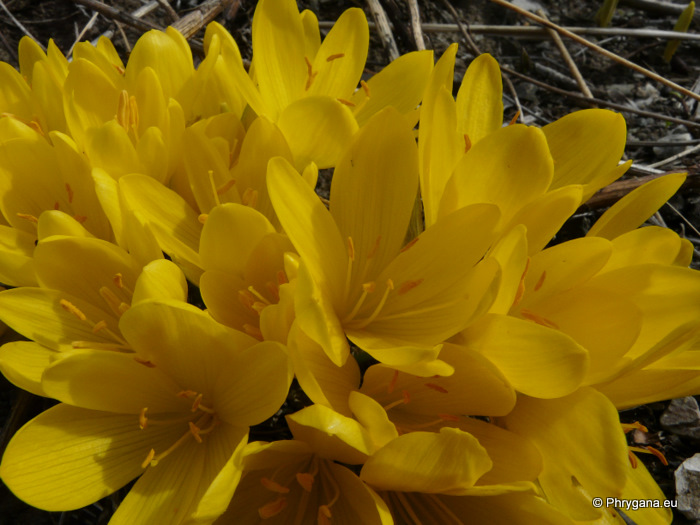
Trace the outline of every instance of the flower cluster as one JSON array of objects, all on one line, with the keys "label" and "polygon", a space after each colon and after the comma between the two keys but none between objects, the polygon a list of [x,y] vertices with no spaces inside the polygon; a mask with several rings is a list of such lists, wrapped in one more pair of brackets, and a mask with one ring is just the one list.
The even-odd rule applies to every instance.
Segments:
[{"label": "flower cluster", "polygon": [[[253,21],[253,59],[247,71],[232,35],[215,22],[206,29],[205,57],[196,69],[186,40],[175,30],[145,33],[124,65],[109,40],[76,45],[71,63],[50,43],[46,54],[28,38],[20,43],[20,71],[0,64],[0,282],[11,288],[0,293],[0,320],[23,337],[0,347],[0,371],[18,387],[60,402],[22,427],[10,442],[0,464],[1,479],[21,500],[50,511],[76,509],[101,499],[137,478],[111,523],[430,524],[623,524],[615,509],[595,509],[592,498],[663,498],[663,494],[627,445],[617,409],[700,392],[700,273],[689,268],[693,246],[667,229],[640,226],[680,187],[683,174],[669,175],[640,187],[608,210],[582,238],[547,247],[559,228],[594,192],[620,177],[630,164],[620,163],[626,135],[623,117],[605,110],[581,110],[542,128],[503,122],[501,75],[496,61],[486,54],[472,61],[455,99],[452,93],[456,44],[434,64],[430,50],[405,55],[368,80],[362,80],[369,42],[367,20],[359,8],[346,11],[322,41],[316,17],[290,0],[260,0]],[[670,509],[628,511],[638,524],[670,523]],[[249,429],[271,418],[281,430],[267,442],[251,440]],[[315,194],[319,169],[333,168],[329,202]],[[290,388],[309,401],[300,411],[285,402]],[[187,302],[196,286],[206,310]]]}]

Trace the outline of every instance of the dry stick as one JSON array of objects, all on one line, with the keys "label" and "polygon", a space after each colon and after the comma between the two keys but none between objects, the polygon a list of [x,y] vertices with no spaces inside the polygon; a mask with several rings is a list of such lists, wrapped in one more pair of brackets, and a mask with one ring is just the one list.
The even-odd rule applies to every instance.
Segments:
[{"label": "dry stick", "polygon": [[25,35],[29,37],[37,43],[44,52],[46,49],[22,24],[18,21],[1,0],[0,1],[0,6],[6,13],[11,20]]},{"label": "dry stick", "polygon": [[[448,0],[443,0],[443,4],[451,13],[469,47],[470,47],[474,56],[479,56],[481,52],[469,33],[462,23],[456,10]],[[520,121],[524,123],[524,111],[514,86],[508,76],[502,74],[502,77],[515,103]],[[503,68],[500,69],[504,72]]]},{"label": "dry stick", "polygon": [[[700,34],[675,32],[670,30],[616,28],[581,27],[575,26],[561,26],[562,28],[579,35],[601,36],[605,37],[624,36],[639,38],[655,38],[700,41]],[[482,34],[531,38],[548,37],[547,29],[535,26],[515,26],[470,24],[469,29],[471,34]],[[423,33],[455,33],[460,32],[458,24],[436,23],[421,23]],[[331,29],[336,22],[330,21],[320,21],[318,26],[322,29]],[[371,30],[375,29],[375,23],[370,21],[368,25]]]},{"label": "dry stick", "polygon": [[[584,95],[589,98],[593,98],[593,95],[567,49],[558,33],[552,29],[548,28],[548,32],[558,49],[562,57],[566,63],[572,75],[575,79],[580,89]],[[537,12],[543,19],[547,19],[545,14],[540,8]]]},{"label": "dry stick", "polygon": [[540,81],[529,76],[518,72],[501,64],[501,70],[509,74],[542,88],[566,97],[583,102],[589,105],[592,103],[622,112],[631,113],[642,116],[679,124],[693,128],[700,128],[700,122],[695,122],[648,111],[636,109],[597,98],[588,98],[577,93],[558,88]]},{"label": "dry stick", "polygon": [[74,42],[69,49],[66,55],[67,58],[70,58],[75,47],[81,40],[87,31],[92,28],[99,15],[99,12],[94,12],[87,24],[83,28],[76,38]]},{"label": "dry stick", "polygon": [[[144,32],[154,29],[158,30],[163,29],[158,26],[149,22],[140,19],[111,6],[105,4],[96,0],[73,0],[74,3],[82,5],[98,12],[108,18],[113,20],[117,20]],[[157,7],[158,3],[154,2]]]},{"label": "dry stick", "polygon": [[409,8],[410,12],[411,24],[413,34],[417,49],[420,50],[426,50],[420,19],[420,13],[418,5],[417,0],[408,0]]},{"label": "dry stick", "polygon": [[700,101],[700,95],[693,92],[659,75],[597,45],[551,22],[518,7],[504,0],[489,0],[492,2],[508,8],[540,24],[553,29],[565,36],[583,45],[592,49],[616,62],[626,66],[681,93],[694,99]]},{"label": "dry stick", "polygon": [[167,14],[168,18],[170,22],[174,22],[180,19],[178,13],[173,9],[168,0],[157,0],[158,4],[163,7]]},{"label": "dry stick", "polygon": [[[681,4],[671,4],[666,2],[662,2],[647,0],[621,0],[620,3],[625,5],[645,11],[679,16],[685,8],[685,5]],[[696,10],[692,18],[696,22],[700,22],[700,13]]]},{"label": "dry stick", "polygon": [[[196,10],[181,18],[176,22],[171,25],[180,32],[188,40],[207,24],[216,18],[216,16],[230,6],[233,0],[207,0],[198,6]],[[194,45],[191,41],[189,45]]]},{"label": "dry stick", "polygon": [[374,18],[376,27],[385,49],[389,55],[390,61],[396,60],[399,56],[399,51],[391,30],[390,25],[385,12],[379,1],[380,0],[367,0],[368,6]]},{"label": "dry stick", "polygon": [[[648,165],[649,168],[656,168],[664,165],[691,154],[700,150],[700,145],[696,145],[672,156],[652,164]],[[666,145],[672,144],[674,143],[666,143]]]}]

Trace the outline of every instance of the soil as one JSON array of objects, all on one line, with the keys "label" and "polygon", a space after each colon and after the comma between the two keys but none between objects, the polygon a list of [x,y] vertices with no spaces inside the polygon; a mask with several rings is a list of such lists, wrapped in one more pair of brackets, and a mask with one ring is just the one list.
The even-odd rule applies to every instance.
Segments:
[{"label": "soil", "polygon": [[[628,127],[628,143],[625,155],[640,167],[629,176],[652,174],[643,168],[700,143],[700,108],[698,102],[576,43],[564,38],[567,49],[597,99],[657,114],[653,116],[623,111]],[[510,75],[526,123],[541,126],[589,104],[581,101],[581,94],[552,39],[546,35],[506,36],[474,32],[473,38],[480,51],[492,53],[502,65],[578,97],[562,95]],[[17,44],[27,31],[44,45],[52,37],[59,48],[66,54],[92,18],[92,10],[67,0],[4,0],[5,10],[0,10],[0,59],[17,67]],[[684,41],[668,64],[663,60],[665,39],[613,35],[605,37],[585,37],[609,50],[700,94],[700,41]],[[698,450],[697,446],[662,430],[658,419],[668,403],[656,403],[620,413],[624,422],[639,421],[650,429],[645,438],[666,454],[668,467],[651,455],[641,457],[669,499],[675,497],[673,473],[680,463]],[[687,171],[691,180],[653,220],[670,227],[693,242],[696,248],[695,268],[700,260],[700,196],[696,189],[700,173],[698,152],[659,166],[662,171]],[[126,489],[85,509],[63,513],[47,513],[25,506],[0,484],[0,525],[106,524]],[[5,421],[0,439],[2,449],[13,432],[27,420],[50,406],[51,402],[18,390],[0,376],[0,421]],[[550,21],[563,26],[595,27],[594,17],[603,0],[515,0],[518,6],[543,9]],[[451,0],[460,20],[470,26],[486,25],[509,26],[531,25],[524,18],[501,6],[486,0]],[[672,30],[678,16],[627,7],[636,3],[621,1],[612,19],[611,28]],[[255,2],[232,0],[217,18],[232,32],[245,58],[251,59],[251,25]],[[92,40],[110,30],[118,51],[125,57],[142,32],[100,14],[81,38]],[[402,53],[416,50],[416,40],[411,33],[408,0],[381,0],[392,22],[398,50]],[[473,54],[459,32],[425,32],[425,45],[440,55],[453,40],[460,43],[455,79],[456,88]],[[347,7],[362,7],[372,21],[368,5],[358,1],[300,0],[299,7],[312,9],[321,21],[334,21]],[[598,205],[581,208],[553,242],[581,236],[605,209]],[[422,23],[452,24],[456,23],[446,0],[418,0]],[[366,74],[377,72],[390,61],[375,30],[372,34]],[[142,19],[163,28],[172,20],[160,5]],[[201,0],[169,2],[180,18],[201,4]],[[106,0],[108,4],[129,14],[148,2]],[[515,117],[517,105],[512,92],[506,90],[505,118]],[[202,30],[193,37],[194,47],[204,34]],[[678,515],[673,523],[691,523]],[[683,1],[665,0],[669,3],[684,5]],[[689,32],[699,32],[695,22]]]}]

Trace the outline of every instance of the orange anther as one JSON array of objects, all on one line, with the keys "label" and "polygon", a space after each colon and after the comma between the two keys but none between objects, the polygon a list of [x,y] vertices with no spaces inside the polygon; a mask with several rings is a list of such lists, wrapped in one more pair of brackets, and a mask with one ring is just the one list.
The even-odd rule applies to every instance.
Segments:
[{"label": "orange anther", "polygon": [[55,201],[53,209],[55,210],[59,210],[60,206],[59,202],[57,201]]},{"label": "orange anther", "polygon": [[266,489],[276,493],[285,494],[290,492],[289,488],[281,485],[278,483],[266,477],[260,479],[261,483]]},{"label": "orange anther", "polygon": [[376,282],[372,281],[369,282],[361,284],[363,289],[366,293],[373,293],[376,289]]},{"label": "orange anther", "polygon": [[263,336],[261,330],[257,327],[247,323],[243,325],[243,327],[244,331],[249,335],[258,339],[262,340]]},{"label": "orange anther", "polygon": [[546,276],[546,271],[543,271],[540,277],[534,287],[534,291],[538,291],[542,286],[545,280]]},{"label": "orange anther", "polygon": [[331,511],[327,505],[321,505],[318,510],[317,521],[318,525],[330,525]]},{"label": "orange anther", "polygon": [[145,469],[152,461],[155,456],[155,450],[151,449],[146,458],[146,459],[142,462],[141,467]]},{"label": "orange anther", "polygon": [[261,519],[267,519],[275,516],[281,512],[287,505],[287,501],[285,497],[281,497],[276,500],[258,508],[258,513]]},{"label": "orange anther", "polygon": [[439,418],[445,421],[450,421],[455,422],[460,420],[460,417],[458,416],[447,414],[438,414]]},{"label": "orange anther", "polygon": [[198,216],[198,220],[201,224],[205,224],[205,223],[208,218],[208,214],[201,214]]},{"label": "orange anther", "polygon": [[215,190],[218,195],[222,195],[235,185],[236,182],[235,179],[230,179],[230,180]]},{"label": "orange anther", "polygon": [[191,409],[192,412],[196,412],[198,409],[201,403],[203,396],[202,392],[198,394],[193,403]]},{"label": "orange anther", "polygon": [[277,272],[277,280],[279,285],[285,284],[289,282],[285,273],[282,269]]},{"label": "orange anther", "polygon": [[464,137],[465,148],[464,151],[465,153],[469,151],[471,148],[472,147],[472,143],[468,135],[465,132]]},{"label": "orange anther", "polygon": [[348,256],[353,262],[355,259],[355,250],[354,243],[351,237],[347,237],[347,248]]},{"label": "orange anther", "polygon": [[241,197],[241,203],[246,206],[253,208],[255,208],[257,204],[258,200],[258,191],[251,188],[246,188]]},{"label": "orange anther", "polygon": [[403,391],[402,389],[402,400],[404,404],[408,404],[410,401],[410,395],[409,391],[404,389]]},{"label": "orange anther", "polygon": [[80,223],[80,224],[84,223],[87,219],[87,217],[86,216],[78,215],[73,215],[73,219]]},{"label": "orange anther", "polygon": [[197,396],[197,392],[190,390],[182,390],[175,395],[179,397],[187,399],[191,399],[193,397]]},{"label": "orange anther", "polygon": [[315,478],[313,474],[307,473],[296,473],[296,480],[302,487],[306,492],[311,492],[313,484]]},{"label": "orange anther", "polygon": [[84,321],[87,319],[84,313],[74,305],[67,300],[61,299],[60,304],[62,308],[72,314],[80,320]]},{"label": "orange anther", "polygon": [[192,421],[188,422],[190,432],[198,443],[202,443],[202,439],[199,434],[200,434],[201,429],[195,425]]},{"label": "orange anther", "polygon": [[339,98],[335,99],[342,104],[343,104],[349,107],[355,107],[355,104],[352,102],[345,99]]},{"label": "orange anther", "polygon": [[107,327],[106,321],[102,320],[101,320],[94,325],[92,329],[92,333],[95,334],[104,329]]},{"label": "orange anther", "polygon": [[136,362],[149,368],[154,368],[157,366],[149,360],[145,360],[137,357],[133,357],[133,358]]},{"label": "orange anther", "polygon": [[557,329],[559,328],[557,324],[543,317],[528,310],[524,309],[520,311],[521,316],[536,323],[546,327],[551,328]]},{"label": "orange anther", "polygon": [[381,240],[381,235],[379,235],[375,241],[373,245],[365,258],[369,259],[373,258],[377,251]]},{"label": "orange anther", "polygon": [[390,394],[394,391],[398,378],[399,374],[399,370],[395,370],[392,378],[389,384],[387,392]]},{"label": "orange anther", "polygon": [[517,110],[516,113],[509,123],[509,127],[511,125],[514,125],[517,121],[520,115],[520,110]]},{"label": "orange anther", "polygon": [[71,203],[73,202],[74,193],[71,187],[68,183],[65,183],[65,188],[67,192],[68,196],[68,200],[70,204]]},{"label": "orange anther", "polygon": [[432,389],[440,393],[448,393],[448,390],[441,386],[433,383],[425,383],[424,385],[427,387]]},{"label": "orange anther", "polygon": [[367,83],[363,80],[362,81],[361,79],[360,84],[365,93],[368,98],[370,97],[370,89]]},{"label": "orange anther", "polygon": [[308,91],[312,84],[315,77],[316,77],[317,73],[318,72],[313,72],[313,68],[311,63],[308,57],[304,57],[307,67],[307,81],[305,87],[305,91]]},{"label": "orange anther", "polygon": [[38,223],[38,219],[34,216],[30,214],[18,213],[17,212],[16,216],[34,223]]},{"label": "orange anther", "polygon": [[638,461],[636,457],[632,451],[628,449],[628,457],[631,465],[633,469],[636,469],[638,465]]},{"label": "orange anther", "polygon": [[327,57],[326,61],[329,62],[330,62],[339,58],[341,58],[345,56],[345,54],[343,53],[336,53],[338,54],[333,54]]},{"label": "orange anther", "polygon": [[411,280],[403,282],[400,286],[398,291],[398,295],[402,295],[406,293],[416,287],[423,282],[423,279],[419,279],[417,280]]}]

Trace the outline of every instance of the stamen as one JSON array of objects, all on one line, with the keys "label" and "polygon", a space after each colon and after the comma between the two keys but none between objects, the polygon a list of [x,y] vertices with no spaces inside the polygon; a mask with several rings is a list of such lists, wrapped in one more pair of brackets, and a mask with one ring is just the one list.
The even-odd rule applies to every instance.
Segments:
[{"label": "stamen", "polygon": [[143,407],[141,411],[139,417],[139,426],[142,430],[146,428],[148,420],[146,416],[146,413],[148,409],[147,407]]},{"label": "stamen", "polygon": [[456,422],[460,420],[460,417],[458,416],[447,414],[438,414],[438,416],[441,420],[445,421],[449,421]]},{"label": "stamen", "polygon": [[279,270],[277,273],[277,280],[279,285],[286,284],[289,282],[287,278],[286,274],[283,270]]},{"label": "stamen", "polygon": [[387,391],[390,395],[394,391],[399,375],[399,371],[395,370],[392,378],[389,384]]},{"label": "stamen", "polygon": [[520,115],[520,110],[517,110],[516,113],[509,123],[509,126],[514,124],[518,122],[517,121]]},{"label": "stamen", "polygon": [[638,465],[638,461],[636,457],[631,450],[628,450],[628,457],[631,465],[633,469],[636,469]]},{"label": "stamen", "polygon": [[34,120],[31,120],[28,124],[28,126],[43,137],[45,137],[45,134],[43,130],[38,122]]},{"label": "stamen", "polygon": [[296,479],[299,484],[307,492],[311,492],[314,480],[315,480],[315,476],[309,473],[296,473]]},{"label": "stamen", "polygon": [[546,327],[551,328],[557,329],[559,328],[557,324],[543,317],[528,310],[524,309],[520,311],[521,316],[536,323]]},{"label": "stamen", "polygon": [[525,279],[529,269],[530,263],[530,258],[528,257],[525,268],[523,272],[515,294],[512,306],[513,307],[517,306],[520,302],[525,292]]},{"label": "stamen", "polygon": [[198,411],[196,410],[201,410],[205,412],[210,414],[214,414],[215,412],[214,410],[201,403],[203,397],[203,393],[199,393],[196,397],[191,408],[192,413]]},{"label": "stamen", "polygon": [[[131,351],[132,349],[128,344],[108,343],[100,343],[92,341],[79,341],[72,341],[71,344],[72,348],[77,349],[81,348],[98,349],[121,352]],[[113,337],[117,337],[110,331],[108,331],[109,335]]]},{"label": "stamen", "polygon": [[285,494],[290,492],[289,488],[281,485],[278,483],[268,478],[264,477],[260,480],[264,488],[273,492],[281,494]]},{"label": "stamen", "polygon": [[275,302],[279,302],[280,298],[279,291],[279,285],[276,284],[270,281],[268,281],[265,285],[267,289],[270,294],[275,300]]},{"label": "stamen", "polygon": [[116,273],[113,279],[114,284],[120,289],[123,290],[129,295],[133,297],[133,292],[127,287],[125,285],[123,281],[123,277],[121,273]]},{"label": "stamen", "polygon": [[534,291],[538,291],[542,286],[545,280],[546,276],[546,269],[541,275],[534,287]]},{"label": "stamen", "polygon": [[374,292],[376,288],[376,283],[373,282],[363,283],[362,287],[363,289],[362,294],[355,305],[352,310],[348,315],[343,318],[342,322],[346,323],[352,320],[359,311],[364,301],[368,294]]},{"label": "stamen", "polygon": [[115,64],[114,66],[117,71],[120,75],[124,75],[126,69],[120,66]]},{"label": "stamen", "polygon": [[38,219],[34,216],[30,214],[18,213],[17,212],[17,217],[27,220],[33,223],[38,223]]},{"label": "stamen", "polygon": [[122,307],[123,302],[109,289],[105,285],[99,289],[99,293],[115,314],[120,318],[123,312]]},{"label": "stamen", "polygon": [[262,312],[269,304],[261,303],[263,302],[256,301],[252,306],[252,307],[256,312],[260,316]]},{"label": "stamen", "polygon": [[199,434],[200,434],[200,428],[195,425],[192,421],[188,422],[190,432],[198,443],[202,443],[202,440]]},{"label": "stamen", "polygon": [[641,430],[642,432],[649,433],[648,428],[643,425],[640,422],[636,421],[633,423],[621,423],[621,426],[625,434],[626,434],[633,430]]},{"label": "stamen", "polygon": [[200,214],[198,217],[198,221],[202,224],[204,224],[206,221],[208,217],[208,214]]},{"label": "stamen", "polygon": [[341,58],[345,56],[345,54],[343,53],[336,53],[338,54],[333,54],[327,57],[326,61],[329,62],[330,62],[339,58]]},{"label": "stamen", "polygon": [[448,393],[448,390],[441,386],[433,383],[424,383],[424,387],[425,386],[434,390],[440,393],[444,394]]},{"label": "stamen", "polygon": [[117,111],[115,118],[118,124],[122,127],[128,132],[129,108],[129,96],[127,90],[122,90],[119,95]]},{"label": "stamen", "polygon": [[651,454],[657,457],[663,464],[667,466],[668,462],[663,453],[657,449],[651,446],[638,447],[634,446],[628,447],[630,451],[635,451],[637,452]]},{"label": "stamen", "polygon": [[214,196],[214,200],[216,205],[220,205],[221,203],[219,198],[219,194],[217,190],[217,187],[214,180],[214,174],[213,170],[208,170],[208,176],[211,188]]},{"label": "stamen", "polygon": [[367,83],[363,80],[362,81],[361,79],[360,84],[365,93],[367,98],[371,97],[370,96],[370,89]]},{"label": "stamen", "polygon": [[321,505],[318,510],[317,519],[317,525],[328,525],[332,524],[330,523],[331,513],[329,507],[325,505]]},{"label": "stamen", "polygon": [[60,206],[59,202],[57,201],[55,201],[53,209],[55,210],[59,210]]},{"label": "stamen", "polygon": [[343,296],[343,303],[347,302],[351,284],[352,278],[353,263],[355,259],[355,252],[354,243],[352,237],[348,236],[346,245],[347,249],[348,257],[348,263],[346,269],[346,275],[345,286]]},{"label": "stamen", "polygon": [[[190,430],[185,433],[174,443],[168,449],[161,453],[156,455],[149,453],[148,458],[150,458],[150,466],[154,467],[164,458],[170,454],[185,442],[192,434]],[[148,465],[148,461],[141,465],[145,468],[144,464]],[[152,448],[150,452],[155,452]]]},{"label": "stamen", "polygon": [[255,289],[252,285],[248,287],[248,291],[253,295],[259,299],[259,300],[267,305],[271,304],[267,299],[258,292]]},{"label": "stamen", "polygon": [[465,147],[464,152],[466,153],[471,149],[472,145],[472,143],[467,133],[464,134],[464,139]]},{"label": "stamen", "polygon": [[404,404],[408,404],[410,401],[410,393],[406,390],[402,390],[402,398],[395,401],[383,407],[386,412],[397,406],[403,405]]},{"label": "stamen", "polygon": [[241,197],[241,201],[243,205],[248,206],[252,208],[256,208],[258,201],[258,191],[251,188],[246,188],[246,189]]},{"label": "stamen", "polygon": [[317,74],[317,72],[313,72],[313,68],[311,63],[309,59],[305,55],[304,59],[306,63],[307,67],[307,81],[305,87],[305,91],[309,90]]},{"label": "stamen", "polygon": [[87,217],[86,216],[78,215],[73,215],[72,218],[81,224],[83,224],[87,219]]},{"label": "stamen", "polygon": [[104,329],[107,327],[106,321],[102,320],[101,320],[94,325],[92,329],[92,333],[95,334]]},{"label": "stamen", "polygon": [[146,458],[142,463],[141,466],[144,470],[152,461],[155,456],[155,450],[151,449]]},{"label": "stamen", "polygon": [[387,279],[385,292],[376,308],[372,313],[369,318],[362,322],[357,328],[363,328],[370,324],[373,320],[374,321],[385,304],[390,292],[394,289],[394,285],[392,279]]},{"label": "stamen", "polygon": [[249,335],[258,339],[262,340],[263,338],[262,332],[261,332],[259,328],[247,323],[243,325],[243,327],[244,331]]},{"label": "stamen", "polygon": [[216,190],[216,191],[218,195],[222,195],[225,193],[234,186],[236,182],[235,179],[230,179],[229,181],[225,183]]},{"label": "stamen", "polygon": [[378,249],[381,238],[380,234],[375,241],[372,247],[368,253],[366,257],[368,260],[373,258],[375,256]]},{"label": "stamen", "polygon": [[400,251],[401,252],[405,252],[415,244],[418,242],[419,238],[420,237],[417,237],[413,239],[403,247]]},{"label": "stamen", "polygon": [[266,519],[274,517],[287,507],[287,498],[281,497],[276,500],[258,508],[258,513],[261,519]]},{"label": "stamen", "polygon": [[402,295],[406,293],[416,287],[423,282],[424,279],[419,279],[417,280],[412,280],[406,281],[400,285],[398,291],[398,295]]},{"label": "stamen", "polygon": [[339,98],[335,99],[342,104],[343,104],[349,107],[355,107],[355,104],[352,102],[345,99]]},{"label": "stamen", "polygon": [[80,320],[85,322],[87,319],[84,313],[74,305],[67,300],[61,299],[60,304],[62,308],[72,314]]}]

